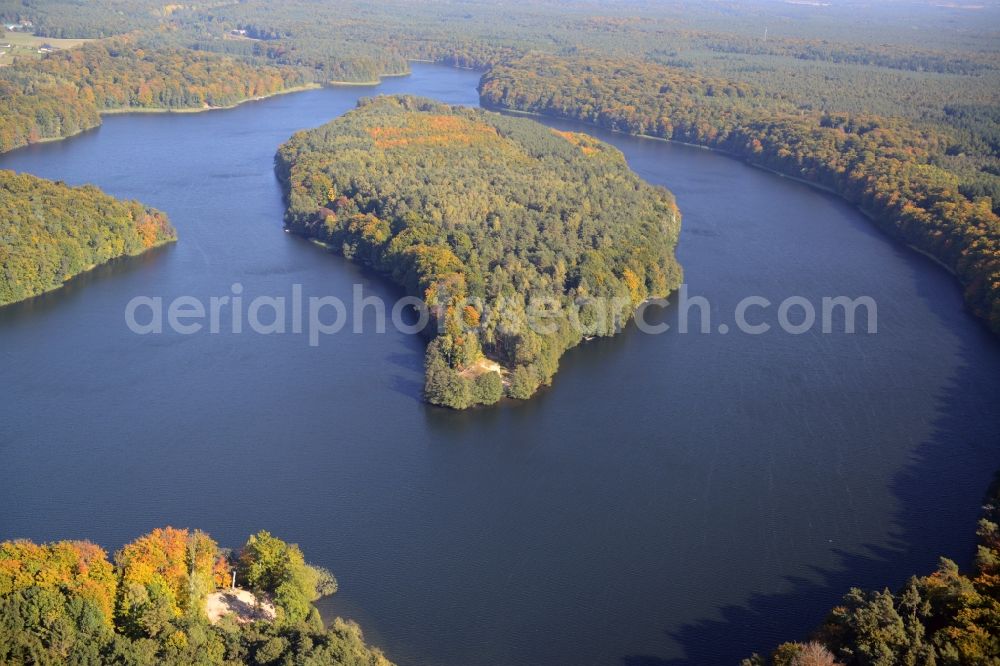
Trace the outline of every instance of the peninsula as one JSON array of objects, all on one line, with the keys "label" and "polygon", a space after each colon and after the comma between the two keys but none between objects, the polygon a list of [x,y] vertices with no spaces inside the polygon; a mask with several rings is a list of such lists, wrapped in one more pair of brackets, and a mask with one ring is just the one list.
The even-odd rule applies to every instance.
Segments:
[{"label": "peninsula", "polygon": [[135,201],[120,201],[91,186],[77,187],[0,169],[0,264],[0,306],[23,300],[60,287],[71,278],[118,257],[138,255],[154,247],[176,240],[176,233],[165,214]]},{"label": "peninsula", "polygon": [[385,273],[425,302],[433,331],[425,359],[425,398],[432,403],[457,408],[493,403],[505,396],[524,400],[553,379],[560,355],[586,337],[614,335],[628,322],[640,302],[665,296],[681,282],[681,269],[674,256],[681,216],[669,191],[649,185],[631,172],[619,150],[583,134],[558,132],[530,120],[403,96],[363,99],[357,109],[317,129],[297,133],[277,151],[276,169],[286,191],[288,229],[326,244],[351,259]]}]

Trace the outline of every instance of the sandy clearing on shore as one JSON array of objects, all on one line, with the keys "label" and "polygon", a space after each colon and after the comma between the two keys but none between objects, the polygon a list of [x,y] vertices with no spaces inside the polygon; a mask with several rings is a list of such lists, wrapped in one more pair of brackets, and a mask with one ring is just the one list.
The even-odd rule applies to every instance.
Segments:
[{"label": "sandy clearing on shore", "polygon": [[224,615],[235,614],[237,622],[242,624],[260,620],[274,620],[276,616],[275,608],[269,599],[263,598],[258,601],[257,597],[249,591],[237,588],[233,588],[209,594],[206,600],[206,613],[211,624],[216,624]]}]

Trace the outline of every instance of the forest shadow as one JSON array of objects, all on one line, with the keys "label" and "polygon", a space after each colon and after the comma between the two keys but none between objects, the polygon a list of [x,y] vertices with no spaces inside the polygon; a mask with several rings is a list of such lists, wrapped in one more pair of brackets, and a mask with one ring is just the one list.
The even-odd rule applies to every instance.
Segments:
[{"label": "forest shadow", "polygon": [[424,387],[422,382],[412,378],[412,373],[418,373],[422,379],[424,370],[423,355],[416,353],[405,353],[391,352],[384,355],[384,359],[390,364],[405,371],[410,374],[393,373],[390,378],[390,388],[397,393],[419,402],[423,402],[423,393]]},{"label": "forest shadow", "polygon": [[909,463],[893,476],[889,489],[898,504],[887,546],[863,545],[858,552],[835,551],[839,565],[831,568],[814,568],[814,581],[790,576],[783,579],[793,588],[788,592],[752,595],[744,604],[719,608],[720,619],[704,619],[665,633],[683,649],[684,657],[667,659],[648,654],[632,654],[622,657],[623,666],[700,666],[708,664],[734,664],[756,652],[765,656],[782,642],[806,640],[851,587],[898,590],[910,576],[931,574],[942,555],[954,560],[966,571],[973,563],[979,512],[1000,464],[1000,377],[1000,347],[994,337],[969,315],[947,311],[956,296],[941,294],[952,283],[942,284],[942,276],[927,268],[913,271],[920,295],[930,304],[948,334],[959,338],[960,362],[955,376],[938,388],[932,433],[911,452]]},{"label": "forest shadow", "polygon": [[83,297],[90,286],[129,274],[151,269],[175,248],[175,243],[168,243],[148,250],[138,255],[117,257],[70,278],[60,287],[24,300],[0,306],[0,320],[13,321],[35,317],[62,308],[67,304]]},{"label": "forest shadow", "polygon": [[417,402],[423,402],[423,393],[424,387],[422,383],[416,381],[398,374],[394,374],[390,379],[389,388],[397,393]]}]

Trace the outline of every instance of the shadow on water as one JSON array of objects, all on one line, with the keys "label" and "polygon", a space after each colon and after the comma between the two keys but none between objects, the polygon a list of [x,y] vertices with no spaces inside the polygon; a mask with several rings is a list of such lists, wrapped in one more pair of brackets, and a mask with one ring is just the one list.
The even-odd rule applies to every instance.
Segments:
[{"label": "shadow on water", "polygon": [[423,384],[410,378],[400,375],[396,375],[391,378],[390,388],[394,391],[406,397],[415,401],[420,401],[423,397]]},{"label": "shadow on water", "polygon": [[387,362],[404,370],[406,374],[395,374],[390,377],[390,388],[396,392],[415,401],[422,401],[424,385],[413,377],[418,376],[423,378],[423,355],[413,352],[407,353],[388,353],[384,357]]},{"label": "shadow on water", "polygon": [[33,318],[81,299],[87,290],[103,282],[112,281],[126,275],[146,271],[155,271],[159,262],[175,249],[176,243],[170,243],[149,250],[139,255],[114,258],[66,281],[61,287],[28,299],[0,307],[5,320],[10,321]]},{"label": "shadow on water", "polygon": [[[957,284],[936,274],[940,267],[929,265],[913,272],[921,297],[933,307],[947,332],[960,340],[961,362],[957,375],[939,391],[932,433],[912,451],[909,463],[894,476],[889,488],[898,505],[887,547],[866,544],[862,553],[836,550],[837,568],[813,568],[814,581],[791,575],[784,578],[792,591],[751,596],[745,604],[719,608],[720,619],[705,619],[665,633],[682,647],[685,657],[666,659],[647,654],[633,654],[622,657],[623,666],[688,666],[708,664],[735,664],[755,652],[766,656],[782,642],[807,640],[825,619],[822,609],[832,609],[852,587],[898,590],[911,576],[932,574],[940,557],[950,557],[966,572],[973,564],[976,539],[975,532],[981,507],[1000,464],[1000,406],[995,399],[1000,393],[1000,346],[983,324],[958,307],[948,313],[948,304],[961,303],[961,297],[943,291],[959,292]],[[983,363],[983,350],[997,363]]]}]

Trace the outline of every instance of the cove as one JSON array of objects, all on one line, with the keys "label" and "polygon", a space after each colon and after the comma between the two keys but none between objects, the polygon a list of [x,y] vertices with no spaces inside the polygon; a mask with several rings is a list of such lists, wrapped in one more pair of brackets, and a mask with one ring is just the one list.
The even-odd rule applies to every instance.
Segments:
[{"label": "cove", "polygon": [[[168,213],[179,232],[179,244],[98,269],[43,297],[0,310],[0,538],[90,538],[111,550],[158,525],[200,527],[228,546],[261,528],[301,545],[310,560],[334,570],[342,587],[321,609],[359,620],[368,639],[399,664],[726,664],[811,629],[850,586],[895,586],[934,567],[939,554],[969,563],[980,503],[998,462],[1000,345],[965,311],[954,279],[930,261],[888,239],[851,207],[834,197],[703,150],[549,121],[553,127],[584,130],[618,146],[641,177],[672,189],[685,219],[678,251],[690,293],[709,300],[713,323],[729,322],[739,300],[757,294],[776,304],[788,297],[871,296],[878,304],[878,334],[835,334],[641,333],[632,326],[617,338],[586,343],[565,355],[553,386],[528,402],[454,414],[420,402],[423,339],[394,332],[334,335],[311,348],[303,335],[133,335],[124,323],[125,306],[135,296],[211,298],[241,282],[245,295],[288,295],[292,285],[350,302],[354,283],[387,301],[402,295],[388,282],[281,230],[283,206],[271,163],[276,147],[295,131],[320,125],[371,94],[408,92],[452,103],[476,104],[477,73],[415,63],[411,77],[386,79],[380,86],[312,90],[203,114],[115,115],[93,132],[0,156],[0,166],[74,184],[94,183],[115,196],[137,198]],[[675,324],[676,307],[649,313]]]}]

